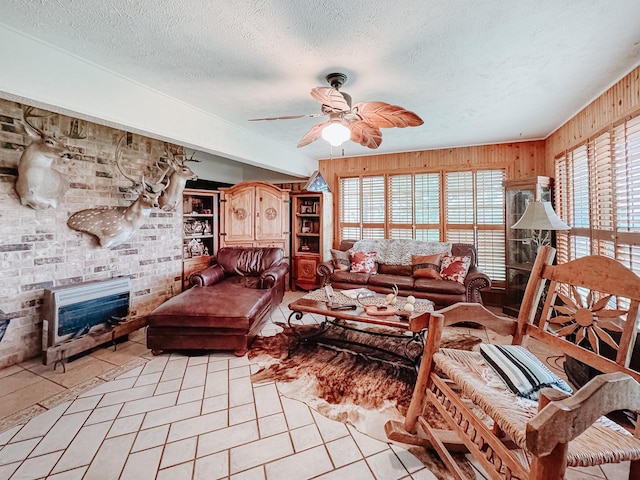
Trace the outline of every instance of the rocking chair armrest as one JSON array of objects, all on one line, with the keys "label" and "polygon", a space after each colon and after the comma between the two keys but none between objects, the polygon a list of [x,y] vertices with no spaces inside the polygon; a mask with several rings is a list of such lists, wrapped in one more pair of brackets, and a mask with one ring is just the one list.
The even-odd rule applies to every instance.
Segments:
[{"label": "rocking chair armrest", "polygon": [[640,384],[629,375],[621,372],[598,375],[585,385],[572,396],[560,401],[552,401],[527,423],[526,430],[526,441],[528,450],[535,456],[545,456],[551,453],[558,444],[568,443],[582,433],[598,419],[602,416],[617,410],[623,410],[640,411]]}]

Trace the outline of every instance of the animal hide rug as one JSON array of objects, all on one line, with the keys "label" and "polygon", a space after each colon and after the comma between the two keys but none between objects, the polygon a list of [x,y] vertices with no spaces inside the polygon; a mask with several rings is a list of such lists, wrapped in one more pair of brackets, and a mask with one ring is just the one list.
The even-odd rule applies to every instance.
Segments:
[{"label": "animal hide rug", "polygon": [[[373,335],[369,332],[398,334],[399,330],[382,327],[370,327],[366,333],[330,326],[319,335],[319,325],[296,326],[295,331],[283,324],[278,324],[284,329],[281,333],[268,337],[257,337],[248,353],[249,359],[261,368],[250,377],[254,383],[276,381],[279,390],[283,395],[303,402],[326,417],[352,425],[360,432],[385,442],[389,442],[384,431],[384,424],[389,420],[403,421],[412,393],[416,378],[416,369],[413,363],[398,356],[416,358],[423,348],[419,343],[411,341],[411,335],[402,338]],[[446,328],[443,337],[443,347],[471,350],[481,339],[472,335],[457,333],[455,328]],[[431,468],[439,478],[448,478],[446,474],[439,475],[442,466],[433,453],[426,459],[412,448],[412,452]],[[431,423],[438,428],[446,428],[444,421],[434,409]],[[313,336],[313,342],[300,341],[300,337]]]}]

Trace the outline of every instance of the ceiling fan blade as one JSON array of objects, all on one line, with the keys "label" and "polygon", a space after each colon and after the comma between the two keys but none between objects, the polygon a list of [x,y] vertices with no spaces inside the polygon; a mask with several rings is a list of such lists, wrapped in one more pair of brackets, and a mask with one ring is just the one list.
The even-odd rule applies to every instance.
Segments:
[{"label": "ceiling fan blade", "polygon": [[304,135],[300,141],[297,146],[299,148],[307,145],[318,139],[322,133],[322,129],[330,123],[326,120],[325,122],[321,122],[315,125]]},{"label": "ceiling fan blade", "polygon": [[311,90],[311,96],[317,101],[323,105],[323,111],[327,110],[327,113],[332,113],[347,112],[351,110],[351,98],[348,94],[344,94],[335,88],[329,87],[316,87]]},{"label": "ceiling fan blade", "polygon": [[397,127],[402,128],[422,125],[424,122],[418,115],[399,106],[393,105],[383,102],[360,102],[353,106],[352,112],[358,115],[364,120],[370,124],[380,128],[386,128]]},{"label": "ceiling fan blade", "polygon": [[382,142],[382,134],[379,128],[364,121],[357,120],[357,121],[350,122],[349,127],[351,134],[351,140],[364,146],[373,149],[378,148]]},{"label": "ceiling fan blade", "polygon": [[322,114],[306,114],[302,115],[296,115],[284,116],[276,117],[260,118],[250,119],[247,121],[266,121],[288,119],[295,119],[309,117],[318,117],[325,116]]}]

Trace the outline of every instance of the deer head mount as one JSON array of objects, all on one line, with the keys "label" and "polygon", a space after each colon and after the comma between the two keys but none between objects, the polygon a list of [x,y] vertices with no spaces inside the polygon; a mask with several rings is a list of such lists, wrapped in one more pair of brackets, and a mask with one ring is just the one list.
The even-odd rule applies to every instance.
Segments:
[{"label": "deer head mount", "polygon": [[127,175],[121,164],[122,154],[122,143],[125,137],[122,137],[117,145],[115,154],[117,167],[125,178],[133,183],[134,188],[141,188],[139,195],[135,201],[127,207],[110,207],[86,209],[76,212],[68,219],[67,224],[72,229],[94,235],[98,240],[101,247],[108,248],[114,248],[127,241],[144,223],[154,208],[159,208],[158,198],[171,183],[170,181],[166,184],[162,183],[168,171],[168,168],[161,172],[160,179],[154,184],[145,182],[143,174],[140,183],[132,177]]},{"label": "deer head mount", "polygon": [[189,159],[182,155],[182,160],[178,161],[174,155],[167,149],[169,154],[168,164],[172,171],[169,177],[169,186],[163,192],[159,200],[159,204],[162,210],[167,211],[175,211],[177,207],[182,201],[182,196],[187,180],[195,180],[199,177],[184,163],[189,161],[196,162],[200,161],[193,158],[193,153]]},{"label": "deer head mount", "polygon": [[32,141],[24,150],[19,160],[18,167],[18,175],[15,186],[16,191],[20,199],[21,204],[36,209],[56,208],[69,187],[69,183],[63,175],[51,166],[56,159],[70,158],[71,153],[67,146],[52,136],[45,133],[30,122],[28,117],[32,117],[33,107],[27,107],[23,113],[23,125],[27,134],[31,137]]}]

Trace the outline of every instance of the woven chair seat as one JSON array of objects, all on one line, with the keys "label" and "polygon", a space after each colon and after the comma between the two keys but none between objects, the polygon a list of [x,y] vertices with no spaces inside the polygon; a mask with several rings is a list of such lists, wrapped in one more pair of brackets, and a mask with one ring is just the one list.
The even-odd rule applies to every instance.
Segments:
[{"label": "woven chair seat", "polygon": [[[526,452],[526,423],[538,413],[537,403],[517,396],[505,387],[489,380],[491,372],[484,372],[489,369],[480,353],[450,349],[440,349],[433,357],[435,365],[451,380],[459,387],[464,395],[471,400],[502,429],[518,447]],[[586,467],[609,463],[640,459],[640,439],[636,439],[632,434],[605,417],[602,417],[575,439],[569,443],[567,459],[567,465]]]}]

